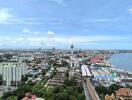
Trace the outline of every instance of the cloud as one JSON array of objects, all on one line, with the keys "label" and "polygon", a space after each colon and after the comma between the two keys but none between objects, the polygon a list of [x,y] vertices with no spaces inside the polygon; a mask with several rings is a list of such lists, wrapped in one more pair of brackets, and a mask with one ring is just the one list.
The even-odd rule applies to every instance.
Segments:
[{"label": "cloud", "polygon": [[26,17],[28,18],[20,17],[16,17],[12,22],[12,24],[23,24],[28,25],[28,24],[30,25],[43,24],[45,23],[41,20],[38,20],[38,18]]},{"label": "cloud", "polygon": [[66,6],[66,3],[65,5],[64,0],[50,0],[60,5],[65,6]]},{"label": "cloud", "polygon": [[41,33],[37,32],[34,32],[34,35],[39,35]]},{"label": "cloud", "polygon": [[[64,36],[58,35],[52,31],[50,31],[44,32],[46,33],[42,35],[38,32],[34,32],[28,29],[24,29],[23,32],[24,34],[25,32],[25,35],[20,37],[15,37],[11,36],[7,37],[8,36],[4,37],[0,36],[0,47],[4,46],[7,47],[14,47],[12,46],[20,47],[24,47],[22,48],[26,47],[31,48],[36,47],[34,48],[41,47],[58,47],[67,45],[71,45],[71,43],[75,44],[76,45],[82,45],[80,46],[84,45],[95,44],[93,45],[98,44],[102,45],[100,44],[104,43],[123,43],[127,42],[128,43],[132,43],[132,41],[130,37],[131,36],[122,36],[116,35],[118,36],[108,35],[90,35],[92,36],[86,35],[85,36],[79,35],[80,36],[72,35],[74,36],[68,35]],[[33,34],[37,34],[37,36],[32,35]],[[29,34],[31,35],[27,35],[28,34]]]},{"label": "cloud", "polygon": [[48,31],[47,34],[49,37],[52,37],[56,34],[54,32],[50,31]]},{"label": "cloud", "polygon": [[108,22],[117,21],[121,19],[120,17],[116,17],[114,18],[104,18],[92,19],[84,19],[83,22],[87,22],[85,23],[90,22],[101,23]]},{"label": "cloud", "polygon": [[27,29],[24,29],[23,32],[25,33],[29,33],[31,32]]},{"label": "cloud", "polygon": [[132,13],[132,8],[128,8],[128,12],[131,13]]},{"label": "cloud", "polygon": [[22,37],[18,37],[20,38],[16,38],[15,41],[23,41],[25,39]]},{"label": "cloud", "polygon": [[[35,25],[46,24],[55,25],[59,23],[59,20],[55,18],[50,18],[46,19],[34,17],[22,17],[18,14],[20,13],[15,13],[15,15],[13,14],[14,12],[14,10],[9,8],[1,8],[0,11],[0,24],[8,24],[6,25],[10,24],[14,24],[27,25]],[[57,2],[63,3],[61,2],[64,0],[61,1],[61,0]]]},{"label": "cloud", "polygon": [[37,18],[33,18],[29,17],[27,18],[21,17],[17,17],[20,15],[13,15],[13,12],[11,11],[14,11],[8,8],[1,8],[0,11],[0,24],[32,24],[30,25],[35,24],[43,24],[42,20],[37,21],[39,20]]},{"label": "cloud", "polygon": [[12,17],[10,17],[4,21],[1,21],[0,19],[0,24],[8,24],[6,25],[10,24],[14,24],[27,25],[46,25],[44,24],[49,25],[55,25],[59,23],[60,22],[56,20],[56,21],[51,18],[50,20],[46,20],[39,18],[38,18],[26,17],[28,18],[20,17],[12,15]]},{"label": "cloud", "polygon": [[110,19],[93,19],[89,21],[91,22],[108,22],[114,20],[112,19],[108,18]]},{"label": "cloud", "polygon": [[29,35],[40,35],[40,33],[35,31],[36,32],[32,31],[28,30],[30,29],[23,29],[22,32]]},{"label": "cloud", "polygon": [[78,44],[93,43],[108,42],[118,42],[125,39],[124,37],[118,36],[105,36],[101,35],[103,36],[97,35],[99,36],[73,36],[59,37],[54,37],[53,39],[56,44],[72,44],[70,43]]},{"label": "cloud", "polygon": [[5,8],[1,8],[3,9],[0,9],[0,23],[4,23],[9,21],[11,17],[12,18],[13,17],[12,13],[11,15],[9,9]]}]

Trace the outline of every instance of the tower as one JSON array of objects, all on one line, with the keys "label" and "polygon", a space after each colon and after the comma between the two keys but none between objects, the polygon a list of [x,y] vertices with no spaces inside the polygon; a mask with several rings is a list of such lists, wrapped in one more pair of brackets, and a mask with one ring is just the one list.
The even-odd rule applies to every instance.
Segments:
[{"label": "tower", "polygon": [[71,44],[71,68],[74,68],[74,62],[73,58],[74,50],[73,52],[74,46],[75,45]]},{"label": "tower", "polygon": [[71,44],[71,55],[73,55],[73,54],[74,50],[73,52],[74,46],[75,45]]}]

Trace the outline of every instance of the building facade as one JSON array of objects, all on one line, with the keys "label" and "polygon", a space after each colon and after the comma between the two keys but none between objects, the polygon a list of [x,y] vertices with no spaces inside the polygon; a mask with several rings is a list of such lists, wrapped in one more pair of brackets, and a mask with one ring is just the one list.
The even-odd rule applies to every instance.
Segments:
[{"label": "building facade", "polygon": [[4,62],[0,63],[0,74],[2,75],[3,85],[10,86],[15,85],[16,86],[21,83],[21,79],[22,75],[25,75],[26,73],[27,68],[26,63],[20,62]]}]

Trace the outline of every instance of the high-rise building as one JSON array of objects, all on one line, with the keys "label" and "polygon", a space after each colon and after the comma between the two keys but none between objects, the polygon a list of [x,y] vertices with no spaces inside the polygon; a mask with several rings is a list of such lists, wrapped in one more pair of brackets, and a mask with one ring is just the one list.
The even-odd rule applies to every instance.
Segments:
[{"label": "high-rise building", "polygon": [[15,85],[16,86],[21,83],[21,79],[22,75],[25,75],[26,74],[27,66],[26,68],[26,63],[20,62],[4,62],[0,63],[0,74],[2,75],[3,83],[4,85],[8,86]]},{"label": "high-rise building", "polygon": [[71,45],[71,68],[75,67],[74,66],[73,59],[73,51],[74,47],[72,43]]},{"label": "high-rise building", "polygon": [[79,66],[77,64],[78,62],[76,58],[74,58],[74,46],[75,45],[71,44],[71,68],[75,68],[75,66]]},{"label": "high-rise building", "polygon": [[73,48],[74,50],[74,45],[72,43],[71,45],[71,54],[72,56],[74,52]]}]

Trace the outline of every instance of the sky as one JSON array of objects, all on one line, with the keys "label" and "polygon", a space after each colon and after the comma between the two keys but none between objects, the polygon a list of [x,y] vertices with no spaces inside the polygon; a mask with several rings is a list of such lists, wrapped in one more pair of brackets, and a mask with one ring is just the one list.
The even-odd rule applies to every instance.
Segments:
[{"label": "sky", "polygon": [[75,48],[88,49],[132,49],[132,0],[0,0],[0,48],[54,48],[52,47],[59,48],[70,48],[70,45],[73,44]]}]

